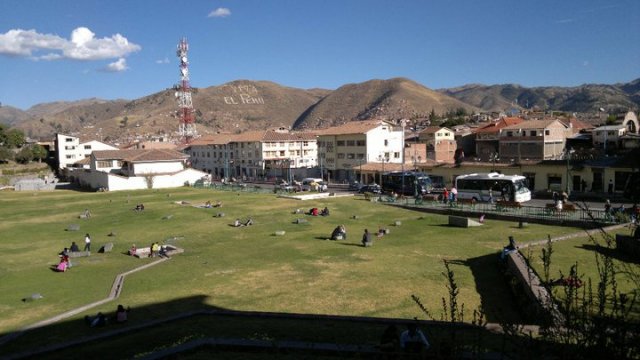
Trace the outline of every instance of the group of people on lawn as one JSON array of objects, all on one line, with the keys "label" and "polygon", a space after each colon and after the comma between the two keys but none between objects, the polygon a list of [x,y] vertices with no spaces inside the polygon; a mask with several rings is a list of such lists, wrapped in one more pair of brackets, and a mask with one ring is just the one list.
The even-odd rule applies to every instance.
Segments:
[{"label": "group of people on lawn", "polygon": [[[76,242],[72,240],[72,244],[68,248],[66,247],[58,254],[60,259],[59,263],[57,264],[56,269],[59,272],[66,272],[72,265],[70,259],[70,252],[80,252],[79,248]],[[91,238],[88,232],[85,236],[85,242],[84,251],[90,251],[91,243]]]}]

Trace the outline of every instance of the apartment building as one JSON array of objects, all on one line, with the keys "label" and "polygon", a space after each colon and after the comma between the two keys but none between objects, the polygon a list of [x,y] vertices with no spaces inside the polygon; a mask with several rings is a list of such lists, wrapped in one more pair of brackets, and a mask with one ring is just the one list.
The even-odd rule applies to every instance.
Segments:
[{"label": "apartment building", "polygon": [[199,139],[190,144],[185,150],[191,157],[191,163],[194,168],[203,170],[217,177],[247,177],[280,176],[284,173],[298,172],[303,173],[303,169],[309,169],[317,166],[317,143],[315,134],[308,132],[291,132],[285,129],[262,131],[250,131],[239,134],[218,134]]},{"label": "apartment building", "polygon": [[[55,148],[58,165],[58,169],[63,169],[71,167],[81,167],[88,168],[89,164],[88,158],[94,150],[118,150],[117,147],[95,140],[83,140],[75,136],[57,133],[55,139]],[[78,166],[74,166],[77,162]]]},{"label": "apartment building", "polygon": [[492,157],[498,154],[500,149],[500,139],[501,129],[509,126],[518,124],[524,121],[524,119],[515,117],[507,117],[491,123],[479,129],[475,133],[475,152],[477,157],[484,161],[490,161]]},{"label": "apartment building", "polygon": [[318,149],[320,166],[327,170],[329,178],[336,181],[355,179],[355,173],[359,166],[368,163],[379,163],[383,165],[387,163],[401,164],[403,160],[403,132],[401,127],[382,120],[368,120],[364,121],[355,121],[318,131]]},{"label": "apartment building", "polygon": [[525,159],[534,160],[557,159],[564,157],[566,139],[570,132],[568,127],[558,120],[531,120],[520,122],[517,124],[504,127],[500,131],[500,135],[499,154],[502,159],[512,159],[517,162]]}]

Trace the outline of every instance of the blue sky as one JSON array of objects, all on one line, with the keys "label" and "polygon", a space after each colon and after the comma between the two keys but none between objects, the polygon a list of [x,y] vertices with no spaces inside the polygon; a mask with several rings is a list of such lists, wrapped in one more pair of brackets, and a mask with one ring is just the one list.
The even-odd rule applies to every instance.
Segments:
[{"label": "blue sky", "polygon": [[0,8],[0,103],[24,109],[38,103],[62,100],[76,100],[94,97],[106,99],[134,99],[160,91],[179,82],[178,60],[175,55],[176,45],[182,37],[188,38],[191,84],[195,87],[208,87],[239,79],[268,80],[290,87],[335,89],[345,84],[375,79],[406,77],[434,89],[474,83],[490,84],[513,83],[529,86],[573,86],[582,84],[627,82],[640,77],[640,0],[417,0],[393,1],[371,0],[329,0],[315,1],[293,0],[146,1],[126,0],[1,0]]}]

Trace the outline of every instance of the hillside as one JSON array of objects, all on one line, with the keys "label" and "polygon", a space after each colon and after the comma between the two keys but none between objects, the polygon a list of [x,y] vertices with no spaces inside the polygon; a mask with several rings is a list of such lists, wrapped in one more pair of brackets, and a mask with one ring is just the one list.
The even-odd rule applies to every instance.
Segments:
[{"label": "hillside", "polygon": [[0,124],[12,126],[21,122],[29,118],[29,114],[26,112],[14,107],[8,106],[0,106]]},{"label": "hillside", "polygon": [[449,110],[460,108],[470,110],[476,108],[453,98],[427,88],[411,80],[404,78],[396,78],[387,80],[372,80],[362,83],[345,85],[332,92],[302,114],[296,121],[294,125],[296,129],[325,127],[343,123],[354,120],[377,118],[393,119],[426,117],[433,110],[437,113],[443,113]]},{"label": "hillside", "polygon": [[640,78],[629,83],[612,85],[596,84],[589,84],[573,87],[538,87],[528,88],[513,84],[491,85],[468,85],[456,88],[437,90],[440,92],[487,111],[502,111],[512,108],[531,108],[546,109],[573,112],[593,112],[603,107],[610,112],[615,112],[620,110],[637,109],[640,105]]},{"label": "hillside", "polygon": [[[539,87],[529,88],[514,84],[488,85],[473,84],[449,89],[432,90],[405,77],[386,80],[375,80],[345,85],[335,90],[290,88],[268,81],[238,80],[218,86],[193,89],[193,103],[198,133],[235,132],[284,126],[299,129],[310,129],[340,124],[348,121],[375,118],[394,120],[405,118],[426,118],[432,110],[440,114],[463,107],[468,111],[503,111],[513,108],[532,108],[573,112],[593,112],[602,107],[611,113],[621,110],[637,110],[640,106],[640,79],[625,83],[609,85],[591,84],[574,87]],[[126,141],[142,135],[161,134],[172,134],[177,130],[178,120],[176,116],[177,104],[173,88],[164,90],[135,100],[114,100],[88,99],[76,101],[39,104],[25,111],[8,106],[0,106],[0,122],[23,129],[30,138],[49,138],[56,132],[60,132],[100,139]]]},{"label": "hillside", "polygon": [[[54,103],[35,106],[27,111],[35,115],[17,122],[16,126],[22,129],[31,137],[47,137],[53,135],[55,131],[108,140],[129,139],[144,134],[156,134],[173,133],[178,128],[178,120],[176,116],[177,104],[173,89],[167,89],[160,92],[131,101],[122,100],[106,101],[102,100],[80,103]],[[281,86],[272,82],[240,80],[217,86],[192,90],[195,118],[199,133],[204,134],[220,131],[240,131],[283,126],[291,127],[300,114],[326,94],[327,90],[315,89],[309,91]]]}]

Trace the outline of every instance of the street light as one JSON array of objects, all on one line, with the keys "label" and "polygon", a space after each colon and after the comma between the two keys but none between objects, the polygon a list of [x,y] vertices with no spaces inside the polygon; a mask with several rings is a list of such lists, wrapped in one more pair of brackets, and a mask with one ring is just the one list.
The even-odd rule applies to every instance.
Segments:
[{"label": "street light", "polygon": [[567,161],[566,172],[566,191],[567,195],[570,195],[570,165],[571,155],[576,151],[572,148],[568,149],[565,149],[565,157]]},{"label": "street light", "polygon": [[387,159],[385,155],[384,157],[384,154],[382,154],[378,156],[378,160],[382,162],[382,172],[380,175],[380,186],[382,189],[383,185],[383,179],[382,177],[384,173],[384,165]]},{"label": "street light", "polygon": [[496,152],[491,154],[489,159],[493,162],[493,164],[491,172],[497,171],[495,169],[495,164],[498,159],[499,161],[499,154]]}]

